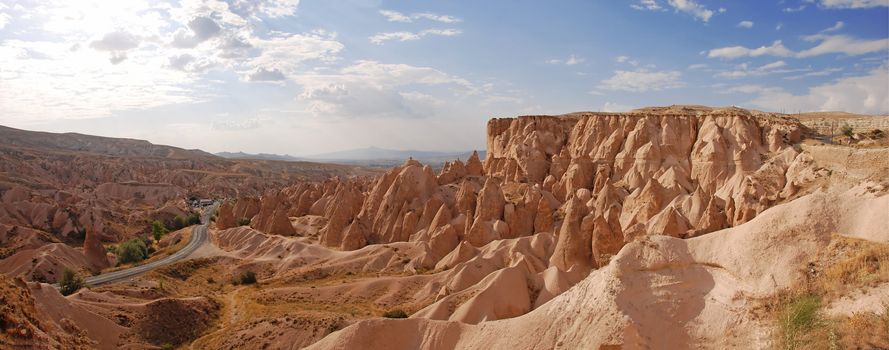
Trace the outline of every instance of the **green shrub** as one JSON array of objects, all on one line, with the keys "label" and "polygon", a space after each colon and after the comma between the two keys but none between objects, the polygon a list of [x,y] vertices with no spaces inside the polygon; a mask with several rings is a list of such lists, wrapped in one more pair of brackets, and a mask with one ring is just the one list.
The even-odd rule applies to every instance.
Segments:
[{"label": "green shrub", "polygon": [[197,213],[193,213],[188,216],[187,221],[187,226],[196,225],[202,224],[201,223],[201,219],[200,214]]},{"label": "green shrub", "polygon": [[258,281],[257,280],[255,272],[249,270],[242,273],[239,280],[240,284],[254,284]]},{"label": "green shrub", "polygon": [[139,262],[147,258],[150,254],[150,250],[145,241],[139,238],[134,238],[119,245],[116,250],[119,263],[134,263]]},{"label": "green shrub", "polygon": [[181,216],[176,216],[174,219],[174,223],[173,230],[178,230],[184,227],[186,227],[186,218],[185,218]]},{"label": "green shrub", "polygon": [[823,321],[818,312],[821,305],[821,301],[819,295],[809,294],[804,294],[790,298],[781,305],[780,314],[780,323],[783,341],[785,349],[797,349],[810,338],[809,334],[817,327],[823,326]]},{"label": "green shrub", "polygon": [[84,282],[82,278],[76,275],[73,270],[68,269],[64,269],[61,281],[59,282],[61,294],[66,296],[72,294],[78,290],[84,287]]},{"label": "green shrub", "polygon": [[848,137],[852,137],[853,133],[853,129],[851,126],[847,125],[843,125],[841,128],[841,133],[846,136]]},{"label": "green shrub", "polygon": [[164,235],[168,233],[168,231],[166,227],[161,222],[156,220],[152,224],[152,235],[155,241],[159,241],[163,236]]},{"label": "green shrub", "polygon": [[386,318],[406,318],[409,316],[408,315],[404,310],[398,309],[396,310],[395,310],[384,312],[382,316]]},{"label": "green shrub", "polygon": [[249,218],[243,217],[238,219],[238,226],[247,226],[249,225],[251,221]]}]

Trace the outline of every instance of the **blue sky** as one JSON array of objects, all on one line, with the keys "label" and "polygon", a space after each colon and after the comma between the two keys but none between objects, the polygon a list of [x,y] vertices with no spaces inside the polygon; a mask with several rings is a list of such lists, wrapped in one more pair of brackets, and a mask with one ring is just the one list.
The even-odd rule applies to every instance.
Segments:
[{"label": "blue sky", "polygon": [[146,139],[154,142],[207,150],[282,153],[303,155],[370,146],[401,149],[442,150],[484,149],[485,122],[492,117],[584,111],[622,111],[645,106],[677,104],[734,105],[762,110],[786,112],[836,110],[870,114],[889,114],[889,0],[795,0],[773,1],[684,0],[581,1],[443,1],[302,0],[230,1],[181,0],[175,1],[0,1],[0,124],[36,130],[63,131]]}]

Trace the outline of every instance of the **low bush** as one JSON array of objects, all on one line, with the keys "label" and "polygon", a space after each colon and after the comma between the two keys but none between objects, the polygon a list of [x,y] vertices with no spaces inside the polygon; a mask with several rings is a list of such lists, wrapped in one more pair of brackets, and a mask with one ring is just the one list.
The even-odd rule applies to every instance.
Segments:
[{"label": "low bush", "polygon": [[386,318],[406,318],[409,316],[408,315],[404,310],[398,309],[396,310],[395,310],[384,312],[382,316]]},{"label": "low bush", "polygon": [[851,126],[847,125],[843,125],[840,130],[842,134],[848,137],[852,137],[853,133],[853,129]]},{"label": "low bush", "polygon": [[258,281],[257,280],[255,272],[249,270],[242,273],[239,280],[240,284],[254,284]]},{"label": "low bush", "polygon": [[249,225],[251,221],[249,218],[243,217],[238,219],[238,226],[247,226]]},{"label": "low bush", "polygon": [[123,264],[140,262],[150,256],[151,250],[144,240],[139,238],[135,238],[120,244],[115,250],[118,257],[118,261]]},{"label": "low bush", "polygon": [[65,269],[63,272],[62,278],[59,284],[60,288],[59,289],[61,294],[66,296],[72,294],[78,290],[84,287],[85,284],[82,278],[76,275],[73,271],[69,269]]}]

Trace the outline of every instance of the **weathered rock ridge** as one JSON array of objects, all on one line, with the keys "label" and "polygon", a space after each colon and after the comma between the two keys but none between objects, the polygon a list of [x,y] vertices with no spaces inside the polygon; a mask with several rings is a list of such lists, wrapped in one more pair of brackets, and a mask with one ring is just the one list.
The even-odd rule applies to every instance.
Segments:
[{"label": "weathered rock ridge", "polygon": [[[796,146],[803,136],[803,127],[792,118],[733,109],[710,110],[670,108],[624,113],[578,113],[561,116],[530,116],[494,119],[488,123],[488,156],[483,165],[475,154],[464,163],[459,160],[446,164],[438,174],[413,159],[373,180],[365,178],[337,178],[321,183],[300,183],[279,192],[268,192],[260,199],[244,199],[222,206],[220,228],[233,227],[234,209],[259,200],[261,209],[251,218],[251,226],[265,232],[312,237],[324,246],[353,251],[367,245],[400,242],[418,242],[427,247],[427,255],[417,259],[418,268],[433,268],[441,259],[464,244],[478,248],[498,240],[513,239],[549,231],[557,238],[550,264],[562,271],[589,271],[604,265],[627,243],[650,234],[687,238],[742,224],[774,204],[799,195],[800,188],[817,175],[810,165],[811,159]],[[304,229],[308,217],[318,217],[319,228]],[[295,230],[286,225],[285,212]]]}]

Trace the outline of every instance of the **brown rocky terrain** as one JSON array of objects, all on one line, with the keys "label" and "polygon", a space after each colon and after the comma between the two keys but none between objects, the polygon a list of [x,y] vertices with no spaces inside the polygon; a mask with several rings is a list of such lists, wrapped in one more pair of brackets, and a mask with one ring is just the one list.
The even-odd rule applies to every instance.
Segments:
[{"label": "brown rocky terrain", "polygon": [[357,167],[302,162],[227,160],[204,152],[157,145],[140,140],[120,139],[74,134],[59,134],[36,132],[0,127],[0,271],[31,280],[54,282],[65,267],[95,272],[108,267],[103,244],[123,241],[149,232],[151,221],[158,220],[169,223],[177,216],[186,216],[191,210],[186,202],[187,197],[214,198],[261,194],[265,189],[282,187],[295,181],[321,180],[329,177],[374,174]]},{"label": "brown rocky terrain", "polygon": [[[876,142],[865,148],[832,139],[797,116],[727,108],[675,106],[620,113],[589,113],[492,119],[487,126],[487,159],[448,162],[439,172],[412,159],[374,178],[333,173],[328,178],[293,180],[283,187],[241,192],[220,206],[209,244],[189,259],[119,284],[86,289],[65,298],[44,284],[15,282],[20,293],[30,293],[39,310],[71,309],[70,316],[47,319],[58,325],[75,316],[82,340],[102,349],[134,344],[202,349],[252,349],[308,347],[313,349],[660,348],[876,348],[889,346],[886,307],[889,275],[889,149]],[[28,250],[54,246],[7,231],[5,241]],[[118,184],[103,190],[109,201],[132,201],[136,190]],[[146,198],[166,198],[167,190],[138,187]],[[14,255],[6,260],[16,267],[29,265]],[[75,264],[59,252],[57,265]],[[7,190],[3,197],[23,198],[19,191]],[[256,273],[257,284],[243,278],[247,272]]]}]

